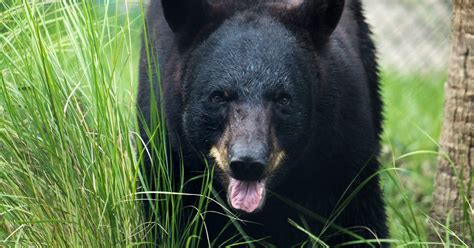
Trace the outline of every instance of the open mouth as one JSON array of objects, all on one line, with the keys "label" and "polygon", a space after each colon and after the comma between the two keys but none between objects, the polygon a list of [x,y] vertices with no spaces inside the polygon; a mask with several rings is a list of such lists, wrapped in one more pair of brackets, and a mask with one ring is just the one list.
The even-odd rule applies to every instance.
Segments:
[{"label": "open mouth", "polygon": [[265,197],[265,187],[266,181],[265,179],[257,181],[243,181],[235,179],[231,177],[229,182],[228,191],[228,200],[232,208],[248,213],[253,213],[260,209],[263,206]]}]

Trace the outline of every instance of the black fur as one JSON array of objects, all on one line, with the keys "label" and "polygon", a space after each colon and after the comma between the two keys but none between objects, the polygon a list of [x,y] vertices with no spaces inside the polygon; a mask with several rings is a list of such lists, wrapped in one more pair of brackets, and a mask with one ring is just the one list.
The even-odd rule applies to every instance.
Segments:
[{"label": "black fur", "polygon": [[[344,0],[306,1],[300,9],[287,8],[278,1],[264,0],[254,1],[222,0],[212,4],[199,0],[153,0],[149,6],[147,22],[147,35],[152,54],[147,54],[144,46],[140,63],[140,82],[138,96],[138,106],[148,125],[153,124],[149,117],[152,105],[163,109],[172,150],[176,153],[181,150],[186,164],[185,176],[204,168],[203,158],[220,137],[229,121],[230,107],[217,106],[208,100],[215,91],[231,92],[229,98],[233,105],[261,111],[269,115],[279,143],[287,155],[280,169],[272,173],[269,190],[275,193],[268,196],[264,207],[260,212],[241,217],[260,224],[243,224],[244,230],[249,236],[256,239],[270,237],[264,241],[285,248],[303,241],[308,237],[288,223],[288,218],[307,227],[330,246],[355,239],[332,228],[325,230],[326,221],[334,212],[338,203],[342,202],[368,178],[367,182],[335,219],[334,224],[369,239],[386,238],[388,234],[384,206],[378,176],[373,176],[379,169],[378,157],[382,117],[375,49],[358,0],[347,0],[339,20]],[[206,220],[211,236],[220,232],[227,219],[209,213]],[[273,100],[282,91],[290,97],[291,104],[282,107]],[[158,76],[152,71],[159,62],[163,92],[159,91]],[[225,190],[217,177],[215,186],[225,199]],[[156,102],[150,100],[151,84],[158,97]],[[142,129],[142,138],[148,142],[148,138]],[[225,234],[232,234],[234,230],[229,229]],[[212,165],[212,158],[207,158]]]}]

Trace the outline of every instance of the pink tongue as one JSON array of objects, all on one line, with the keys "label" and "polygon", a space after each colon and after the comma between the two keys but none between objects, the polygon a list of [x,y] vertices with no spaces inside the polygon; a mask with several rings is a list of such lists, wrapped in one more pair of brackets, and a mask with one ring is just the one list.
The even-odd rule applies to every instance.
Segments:
[{"label": "pink tongue", "polygon": [[241,181],[231,178],[230,177],[229,192],[230,201],[233,208],[242,210],[248,213],[254,212],[261,204],[263,198],[264,186],[264,182],[249,182]]}]

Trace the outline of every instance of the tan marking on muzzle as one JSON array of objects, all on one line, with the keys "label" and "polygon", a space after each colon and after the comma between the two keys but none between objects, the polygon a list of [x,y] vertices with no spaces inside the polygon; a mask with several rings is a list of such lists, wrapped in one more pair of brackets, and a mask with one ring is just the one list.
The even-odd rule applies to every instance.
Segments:
[{"label": "tan marking on muzzle", "polygon": [[272,172],[278,169],[282,163],[286,156],[286,154],[284,151],[280,150],[276,152],[274,152],[270,155],[269,164],[270,172]]},{"label": "tan marking on muzzle", "polygon": [[227,156],[227,152],[220,149],[218,149],[220,148],[215,146],[211,148],[210,152],[210,156],[212,156],[216,162],[220,169],[225,170],[226,166],[225,166],[228,162]]},{"label": "tan marking on muzzle", "polygon": [[282,149],[278,142],[278,140],[276,136],[276,132],[274,128],[273,129],[272,127],[270,136],[271,140],[272,147],[271,152],[269,159],[269,170],[267,170],[271,173],[277,170],[281,165],[283,160],[285,159],[286,155],[285,151]]},{"label": "tan marking on muzzle", "polygon": [[226,128],[220,139],[218,140],[217,144],[212,147],[210,151],[210,155],[216,162],[218,167],[223,170],[226,171],[229,164],[229,158],[228,151],[227,147],[229,142],[230,132],[229,128]]}]

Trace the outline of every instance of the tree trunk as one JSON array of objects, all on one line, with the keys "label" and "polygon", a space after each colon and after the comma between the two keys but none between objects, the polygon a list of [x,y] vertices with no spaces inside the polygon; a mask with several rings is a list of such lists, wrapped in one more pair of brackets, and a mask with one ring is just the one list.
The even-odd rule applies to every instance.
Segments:
[{"label": "tree trunk", "polygon": [[[474,0],[454,0],[453,30],[448,80],[445,86],[445,97],[444,120],[440,143],[441,152],[439,158],[433,202],[433,217],[438,223],[433,222],[432,240],[447,242],[446,237],[446,229],[438,224],[448,225],[465,244],[470,245],[473,237],[474,177]],[[450,235],[449,242],[461,243],[454,236]]]}]

